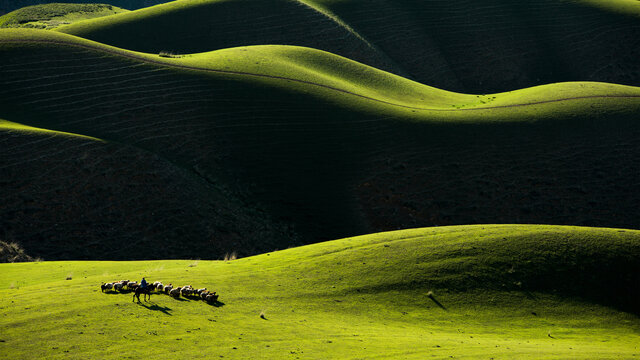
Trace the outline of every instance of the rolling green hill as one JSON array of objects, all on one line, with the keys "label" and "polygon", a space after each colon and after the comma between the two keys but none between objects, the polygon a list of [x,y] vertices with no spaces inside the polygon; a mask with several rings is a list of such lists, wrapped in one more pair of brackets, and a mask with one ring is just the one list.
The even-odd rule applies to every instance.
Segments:
[{"label": "rolling green hill", "polygon": [[[122,48],[156,54],[162,51],[174,52],[180,54],[194,53],[241,46],[272,44],[306,46],[336,53],[378,68],[402,74],[402,70],[386,56],[345,24],[329,13],[321,11],[312,5],[298,1],[280,0],[204,1],[198,0],[173,2],[133,12],[130,16],[117,16],[108,21],[92,22],[84,22],[75,27],[66,26],[61,31]],[[133,33],[137,36],[127,36]]]},{"label": "rolling green hill", "polygon": [[0,16],[0,28],[34,28],[51,29],[64,24],[70,24],[73,22],[99,17],[108,16],[129,11],[111,5],[103,4],[65,4],[55,3],[53,4],[37,5],[24,7],[2,16]]},{"label": "rolling green hill", "polygon": [[[59,161],[56,177],[38,176],[38,170],[49,168],[30,161],[31,157],[48,159],[53,143],[39,151],[29,145],[35,139],[4,132],[0,162],[13,174],[34,173],[23,184],[11,180],[3,183],[4,200],[0,218],[7,234],[16,237],[30,256],[74,258],[74,251],[64,256],[44,249],[43,242],[134,244],[140,249],[153,248],[153,255],[114,246],[110,253],[85,251],[76,256],[95,259],[185,257],[185,252],[176,252],[157,244],[204,244],[190,257],[217,258],[232,250],[244,255],[350,235],[419,226],[476,223],[550,223],[637,228],[639,185],[635,180],[638,169],[637,117],[640,107],[640,88],[610,84],[581,82],[552,84],[498,94],[474,95],[449,92],[424,85],[315,49],[278,46],[243,47],[171,58],[122,50],[57,32],[9,29],[0,31],[0,117],[20,124],[101,139],[111,149],[95,158],[67,152],[63,158],[84,159],[75,163]],[[35,213],[28,211],[45,188],[64,188],[75,181],[74,172],[96,173],[104,156],[111,162],[98,180],[83,190],[87,209],[61,191],[56,198],[60,206]],[[129,157],[159,160],[151,180],[132,175],[140,166]],[[104,232],[97,233],[88,225],[111,218]],[[87,217],[81,223],[59,220],[76,218],[77,213]],[[132,232],[141,223],[148,231]],[[174,195],[174,189],[184,189],[184,195]],[[116,203],[109,194],[121,194]]]},{"label": "rolling green hill", "polygon": [[[0,0],[0,15],[28,6],[47,4],[54,3],[59,3],[59,1],[53,0],[20,0],[19,2],[12,0]],[[132,10],[155,5],[160,3],[169,2],[166,0],[110,0],[109,4],[122,8]],[[101,3],[100,1],[84,0],[65,0],[64,3],[83,4],[88,4]]]},{"label": "rolling green hill", "polygon": [[[24,262],[0,265],[0,359],[232,358],[237,359],[640,359],[640,229],[640,188],[640,68],[640,2],[633,0],[484,0],[180,0],[131,12],[111,6],[130,1],[118,0],[111,5],[54,4],[25,8],[0,17],[0,27],[52,27],[73,21],[56,29],[0,29],[0,262]],[[134,303],[130,292],[101,291],[100,283],[141,279],[206,288],[220,293],[217,303],[156,293],[149,302]]]},{"label": "rolling green hill", "polygon": [[[637,314],[637,288],[639,279],[640,233],[632,230],[542,226],[488,225],[407,230],[333,241],[233,261],[45,262],[0,265],[0,345],[5,355],[23,358],[97,358],[150,357],[161,359],[181,357],[250,358],[369,358],[442,359],[447,358],[632,359],[640,355]],[[138,280],[143,276],[152,281],[208,288],[222,294],[216,307],[198,300],[172,299],[165,295],[152,295],[151,302],[131,303],[131,294],[100,293],[100,282],[124,279]]]},{"label": "rolling green hill", "polygon": [[605,1],[597,0],[540,0],[523,2],[514,0],[465,1],[379,0],[309,0],[303,1],[281,0],[199,0],[173,2],[120,15],[73,24],[58,30],[122,48],[152,53],[171,51],[184,54],[240,46],[270,44],[296,45],[321,49],[443,89],[471,93],[492,93],[563,81],[599,81],[640,86],[640,73],[637,66],[640,46],[640,5],[634,0]]}]

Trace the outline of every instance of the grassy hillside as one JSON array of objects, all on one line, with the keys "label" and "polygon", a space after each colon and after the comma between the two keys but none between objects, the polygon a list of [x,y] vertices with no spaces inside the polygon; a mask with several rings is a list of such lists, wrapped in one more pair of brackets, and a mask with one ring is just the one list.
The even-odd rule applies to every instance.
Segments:
[{"label": "grassy hillside", "polygon": [[[101,193],[91,196],[91,207],[103,210],[88,212],[60,192],[61,211],[26,213],[32,201],[20,193],[38,194],[42,186],[57,188],[75,180],[63,166],[57,177],[38,177],[39,164],[31,168],[35,176],[25,178],[25,188],[13,180],[2,184],[7,200],[2,210],[3,227],[20,240],[29,255],[47,258],[41,251],[42,240],[77,243],[94,231],[77,232],[78,223],[59,221],[77,213],[88,214],[87,224],[104,218],[129,219],[132,228],[142,223],[157,230],[132,234],[127,227],[109,226],[108,236],[93,236],[94,241],[134,243],[142,248],[179,239],[199,239],[212,242],[211,251],[194,251],[192,257],[217,258],[233,250],[245,255],[308,241],[319,241],[343,236],[418,226],[475,223],[552,223],[637,228],[639,194],[636,157],[640,152],[638,141],[639,88],[601,83],[562,83],[490,95],[459,94],[432,88],[318,50],[280,46],[246,47],[172,58],[117,49],[56,32],[28,30],[4,30],[0,32],[0,51],[5,65],[0,70],[0,116],[11,121],[40,128],[85,135],[123,146],[122,151],[107,151],[111,165],[125,173],[103,172]],[[159,184],[176,172],[214,191],[178,186],[190,195],[164,199],[174,204],[165,209],[145,179],[127,175],[140,165],[132,166],[128,157],[141,152],[163,163],[157,173]],[[33,165],[33,138],[4,136],[18,144],[3,147],[0,158],[17,178]],[[217,224],[217,219],[256,218],[256,213],[264,213],[265,225],[254,229],[253,235]],[[213,207],[230,200],[237,212],[218,211],[214,218],[192,203],[196,196]],[[157,223],[173,230],[172,223],[195,218],[203,231],[164,231]],[[69,167],[92,173],[97,170],[91,157]],[[118,246],[110,256],[100,252],[82,252],[82,258],[117,258]],[[107,193],[129,189],[115,206]],[[14,146],[23,149],[21,161],[11,161]],[[165,248],[163,257],[183,257]],[[173,194],[174,185],[160,193]]]},{"label": "grassy hillside", "polygon": [[201,52],[237,46],[268,44],[284,44],[311,47],[331,52],[447,90],[475,93],[492,93],[563,81],[600,81],[639,86],[640,80],[636,59],[640,56],[640,28],[637,24],[640,13],[640,7],[635,0],[608,1],[604,0],[539,0],[526,2],[511,0],[470,1],[374,0],[311,0],[301,1],[279,0],[199,0],[173,2],[113,17],[93,20],[64,27],[61,31],[131,50],[155,53],[163,50],[185,53]]},{"label": "grassy hillside", "polygon": [[[160,359],[182,357],[267,358],[409,358],[514,358],[631,359],[639,355],[637,292],[629,292],[639,281],[640,232],[628,230],[541,226],[483,226],[409,230],[334,241],[227,262],[189,261],[119,262],[43,262],[0,265],[0,344],[6,357],[73,358],[113,358],[149,356]],[[220,303],[213,307],[197,300],[176,300],[164,295],[153,295],[150,303],[131,303],[131,294],[102,294],[99,288],[101,281],[142,278],[209,288],[221,293]],[[630,312],[621,312],[626,300],[637,306]]]},{"label": "grassy hillside", "polygon": [[[469,92],[495,92],[561,81],[602,81],[639,86],[640,78],[636,64],[640,42],[638,20],[640,16],[640,6],[637,1],[627,0],[614,1],[600,0],[537,0],[533,1],[501,0],[478,1],[364,0],[337,1],[333,0],[313,0],[332,11],[404,67],[407,72],[421,82],[453,90]],[[442,66],[441,58],[445,59],[447,67]]]},{"label": "grassy hillside", "polygon": [[303,2],[286,0],[225,0],[207,1],[197,0],[172,2],[134,12],[128,16],[118,16],[110,21],[84,22],[75,26],[67,26],[59,30],[107,44],[127,49],[156,54],[163,51],[185,54],[242,46],[269,44],[306,46],[339,54],[381,69],[403,74],[402,70],[386,56],[345,24],[331,15]]},{"label": "grassy hillside", "polygon": [[[59,3],[59,1],[51,0],[22,0],[18,2],[13,0],[0,0],[0,15],[28,6],[55,3]],[[132,10],[155,5],[160,3],[169,2],[166,0],[110,0],[109,4],[122,8]],[[82,0],[65,0],[64,3],[85,4],[101,3],[100,1]]]},{"label": "grassy hillside", "polygon": [[124,9],[105,4],[67,4],[56,3],[52,4],[29,6],[16,10],[6,15],[0,16],[0,28],[29,28],[52,29],[65,24],[70,24],[77,21],[112,15],[129,11]]}]

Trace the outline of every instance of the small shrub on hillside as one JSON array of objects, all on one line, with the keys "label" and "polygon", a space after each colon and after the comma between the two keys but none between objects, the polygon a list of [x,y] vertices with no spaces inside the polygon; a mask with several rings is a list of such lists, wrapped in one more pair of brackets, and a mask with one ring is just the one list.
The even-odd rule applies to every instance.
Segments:
[{"label": "small shrub on hillside", "polygon": [[237,258],[237,254],[235,251],[230,254],[228,253],[225,254],[224,259],[225,262],[238,259]]},{"label": "small shrub on hillside", "polygon": [[26,254],[19,244],[15,242],[7,243],[9,242],[0,241],[0,263],[26,262],[33,261],[37,260]]},{"label": "small shrub on hillside", "polygon": [[181,58],[182,56],[183,55],[175,54],[174,53],[169,51],[163,51],[165,50],[161,51],[160,50],[159,55],[160,57],[173,58]]}]

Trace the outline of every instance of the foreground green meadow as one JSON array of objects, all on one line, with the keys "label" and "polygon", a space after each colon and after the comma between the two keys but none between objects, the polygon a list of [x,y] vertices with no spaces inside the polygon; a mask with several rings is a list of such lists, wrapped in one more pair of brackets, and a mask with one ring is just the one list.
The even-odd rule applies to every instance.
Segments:
[{"label": "foreground green meadow", "polygon": [[[478,225],[407,230],[338,240],[229,261],[43,262],[0,265],[0,358],[22,359],[31,358],[120,359],[145,357],[157,359],[194,358],[411,359],[450,358],[518,359],[524,358],[640,359],[640,327],[637,291],[640,248],[640,231],[570,227],[509,225]],[[134,303],[130,294],[100,293],[100,282],[126,279],[139,281],[142,276],[152,281],[209,288],[222,294],[217,307],[195,300],[173,299],[165,295],[153,295],[150,302]]]}]

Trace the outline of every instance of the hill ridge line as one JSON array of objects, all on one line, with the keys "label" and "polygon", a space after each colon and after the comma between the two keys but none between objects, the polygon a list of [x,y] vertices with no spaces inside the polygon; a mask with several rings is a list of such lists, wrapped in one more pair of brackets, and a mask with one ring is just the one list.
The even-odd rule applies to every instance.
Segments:
[{"label": "hill ridge line", "polygon": [[347,90],[327,85],[305,80],[290,78],[283,76],[228,70],[216,69],[177,64],[173,64],[157,60],[149,59],[123,49],[113,48],[102,48],[96,45],[82,44],[58,40],[41,40],[25,39],[23,40],[0,40],[0,44],[5,43],[36,43],[65,45],[99,51],[110,54],[118,55],[127,58],[137,60],[151,64],[182,69],[224,74],[249,76],[272,79],[277,79],[311,85],[358,97],[376,102],[407,109],[438,112],[479,111],[506,108],[533,106],[543,104],[577,100],[605,98],[640,98],[640,95],[590,95],[537,101],[528,103],[503,105],[485,107],[446,109],[420,107],[400,104],[360,94]]}]

